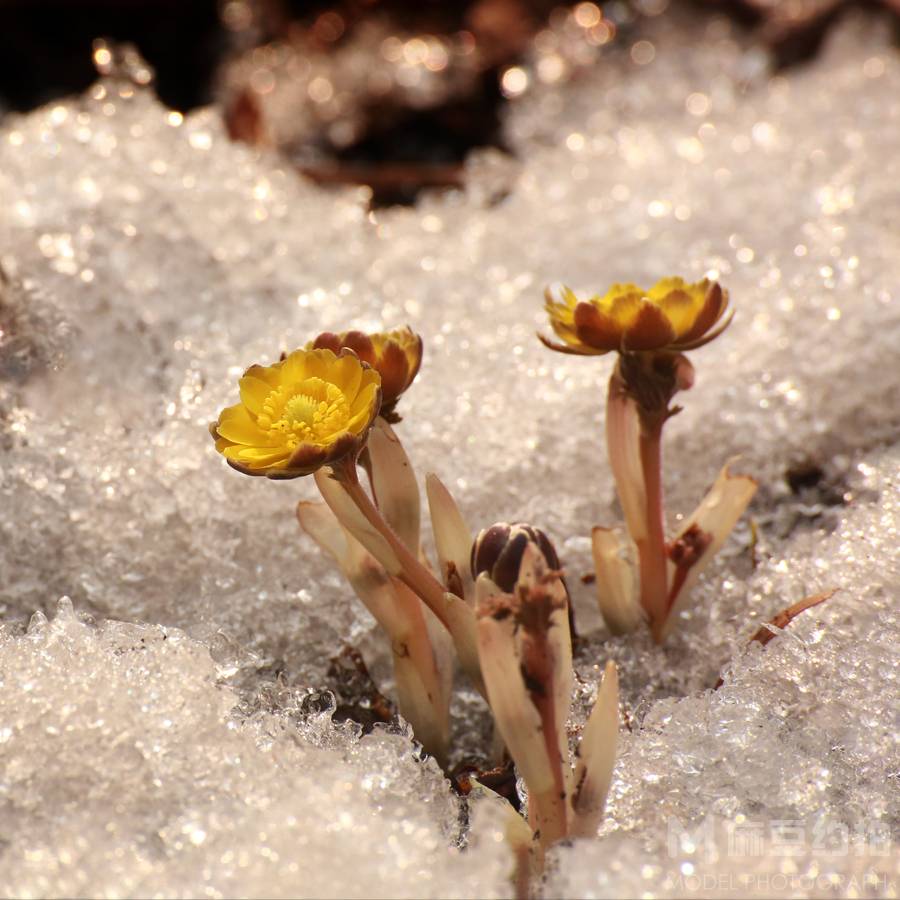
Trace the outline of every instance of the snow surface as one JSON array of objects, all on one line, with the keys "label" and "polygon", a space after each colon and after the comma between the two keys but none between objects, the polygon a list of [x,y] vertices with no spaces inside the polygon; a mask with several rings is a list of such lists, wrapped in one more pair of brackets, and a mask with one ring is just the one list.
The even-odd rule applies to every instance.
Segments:
[{"label": "snow surface", "polygon": [[[389,658],[371,620],[296,526],[292,507],[313,485],[240,477],[216,457],[204,425],[236,397],[236,378],[250,362],[269,362],[321,331],[409,324],[426,338],[426,365],[402,405],[401,434],[421,473],[433,468],[449,485],[474,528],[503,519],[529,519],[553,535],[570,572],[583,642],[577,723],[608,657],[619,663],[627,725],[602,838],[559,848],[543,889],[547,896],[898,896],[899,709],[897,676],[900,498],[900,251],[900,59],[870,22],[847,22],[814,64],[773,79],[720,23],[705,35],[665,19],[648,36],[656,57],[611,54],[563,90],[537,90],[518,103],[507,126],[520,160],[474,157],[466,194],[426,198],[414,209],[366,213],[366,190],[325,191],[299,180],[277,160],[230,143],[214,110],[181,118],[132,85],[107,79],[77,99],[4,120],[0,138],[0,533],[0,678],[0,890],[11,896],[504,896],[510,864],[497,811],[482,803],[460,804],[433,763],[421,763],[403,728],[368,733],[329,721],[328,662],[347,642],[361,648],[377,681],[389,690]],[[667,429],[666,475],[671,522],[691,510],[724,461],[735,454],[762,485],[750,513],[759,534],[753,555],[745,522],[697,590],[695,608],[663,650],[641,635],[609,639],[579,574],[590,569],[589,527],[618,519],[601,440],[604,384],[611,362],[554,356],[537,343],[543,284],[563,280],[577,290],[714,271],[730,291],[738,317],[723,337],[692,355],[698,382]],[[745,645],[760,622],[812,592],[839,590],[766,647]],[[819,483],[791,491],[786,473],[816,468]]]}]

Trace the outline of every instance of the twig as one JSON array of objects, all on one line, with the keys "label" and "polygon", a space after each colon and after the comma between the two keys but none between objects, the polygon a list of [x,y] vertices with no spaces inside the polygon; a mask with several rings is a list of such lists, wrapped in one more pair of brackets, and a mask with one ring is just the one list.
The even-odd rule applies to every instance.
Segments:
[{"label": "twig", "polygon": [[[779,633],[771,629],[783,630],[801,613],[830,599],[838,590],[837,588],[807,597],[778,613],[771,619],[760,627],[749,640],[748,644],[756,642],[764,646],[774,638]],[[713,690],[718,690],[724,683],[723,679],[719,678]]]},{"label": "twig", "polygon": [[770,626],[779,629],[783,629],[801,613],[828,600],[836,593],[838,589],[832,589],[816,595],[812,595],[781,611],[765,624],[761,626],[751,638],[749,643],[757,642],[764,646],[776,636],[778,632],[771,630]]}]

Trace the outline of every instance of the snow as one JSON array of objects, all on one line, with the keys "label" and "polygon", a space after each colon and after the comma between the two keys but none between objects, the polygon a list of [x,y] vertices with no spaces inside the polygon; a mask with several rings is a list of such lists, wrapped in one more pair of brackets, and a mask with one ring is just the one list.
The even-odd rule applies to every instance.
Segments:
[{"label": "snow", "polygon": [[[897,895],[898,643],[900,432],[896,222],[900,199],[900,63],[877,25],[847,20],[815,63],[769,80],[757,55],[720,26],[707,35],[659,20],[652,63],[610,52],[567,87],[533,91],[516,104],[506,127],[520,158],[474,157],[466,193],[424,198],[415,209],[366,212],[366,190],[326,191],[299,180],[276,158],[230,143],[214,110],[182,118],[133,85],[107,78],[81,97],[3,121],[0,137],[0,436],[1,781],[0,881],[9,895],[505,896],[510,860],[496,809],[458,801],[433,762],[422,763],[403,727],[370,732],[330,722],[328,662],[347,642],[361,649],[379,686],[389,692],[389,654],[369,617],[295,524],[293,506],[313,485],[239,477],[215,455],[205,424],[236,397],[237,374],[325,331],[409,324],[425,337],[425,366],[402,403],[400,432],[421,475],[433,468],[453,491],[474,530],[498,520],[530,520],[553,536],[570,576],[581,633],[579,721],[607,658],[618,661],[628,725],[601,839],[559,848],[543,889],[547,896]],[[726,335],[691,355],[699,377],[665,436],[670,521],[689,512],[729,456],[762,485],[750,512],[759,536],[752,555],[746,522],[700,584],[692,612],[663,650],[641,635],[609,639],[581,573],[590,570],[589,528],[618,519],[602,447],[603,391],[611,362],[554,356],[537,343],[543,285],[562,280],[578,291],[715,271],[738,314]],[[761,622],[809,593],[839,589],[763,649],[746,643]],[[791,490],[787,473],[818,467],[819,483]],[[751,824],[762,842],[738,848]],[[791,856],[780,823],[795,829]]]}]

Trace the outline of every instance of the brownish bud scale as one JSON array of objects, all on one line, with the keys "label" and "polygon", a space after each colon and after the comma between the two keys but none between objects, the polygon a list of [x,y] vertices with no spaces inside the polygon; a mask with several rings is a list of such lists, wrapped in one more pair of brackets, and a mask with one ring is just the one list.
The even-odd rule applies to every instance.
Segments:
[{"label": "brownish bud scale", "polygon": [[526,546],[531,543],[536,546],[551,571],[559,571],[560,565],[558,556],[550,540],[542,530],[526,523],[498,523],[480,531],[472,546],[471,565],[473,576],[486,572],[500,589],[507,593],[512,593],[518,580],[520,567]]}]

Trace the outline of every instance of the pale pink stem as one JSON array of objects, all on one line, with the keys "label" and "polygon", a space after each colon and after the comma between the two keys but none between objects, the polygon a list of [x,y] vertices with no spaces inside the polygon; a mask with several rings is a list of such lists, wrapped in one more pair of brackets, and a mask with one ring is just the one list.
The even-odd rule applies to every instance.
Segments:
[{"label": "pale pink stem", "polygon": [[639,541],[646,531],[646,506],[642,472],[640,462],[640,425],[637,405],[630,395],[617,367],[612,373],[609,384],[606,413],[606,432],[608,456],[628,531],[635,542]]},{"label": "pale pink stem", "polygon": [[365,518],[385,539],[399,560],[403,570],[400,576],[401,580],[419,596],[449,631],[449,624],[446,610],[445,589],[427,569],[419,562],[384,519],[381,514],[359,482],[355,461],[345,459],[333,467],[335,475],[345,491]]}]

